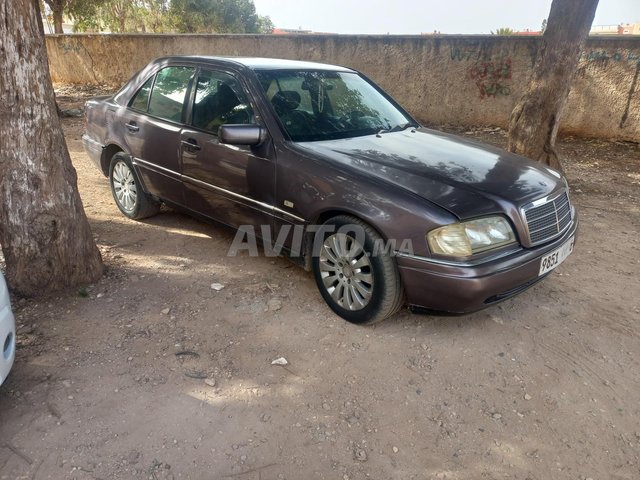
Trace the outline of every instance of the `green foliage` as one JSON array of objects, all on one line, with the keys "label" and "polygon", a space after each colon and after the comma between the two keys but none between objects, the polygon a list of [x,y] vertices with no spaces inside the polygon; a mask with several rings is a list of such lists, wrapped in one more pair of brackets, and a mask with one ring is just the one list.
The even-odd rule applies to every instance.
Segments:
[{"label": "green foliage", "polygon": [[502,27],[497,29],[495,30],[497,31],[491,31],[492,36],[493,35],[512,35],[514,34],[514,30],[508,27]]},{"label": "green foliage", "polygon": [[106,30],[117,33],[130,32],[145,32],[162,33],[166,32],[187,33],[272,33],[274,26],[269,17],[256,14],[254,0],[52,0],[67,2],[66,12],[74,19],[74,27],[76,31],[102,31]]},{"label": "green foliage", "polygon": [[269,17],[263,17],[256,14],[255,7],[253,0],[172,0],[171,9],[178,22],[176,26],[179,32],[198,33],[271,33],[273,25]]},{"label": "green foliage", "polygon": [[85,2],[84,8],[80,9],[76,8],[67,10],[74,20],[74,27],[76,31],[102,31],[106,30],[117,33],[132,32],[163,32],[172,30],[172,24],[169,13],[170,2],[166,0],[74,0]]}]

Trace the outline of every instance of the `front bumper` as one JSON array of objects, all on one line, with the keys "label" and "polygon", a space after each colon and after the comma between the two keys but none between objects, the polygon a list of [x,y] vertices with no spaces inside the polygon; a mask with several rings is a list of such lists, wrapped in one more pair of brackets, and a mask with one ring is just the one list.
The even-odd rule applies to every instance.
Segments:
[{"label": "front bumper", "polygon": [[15,322],[14,317],[11,310],[8,292],[4,280],[0,275],[0,385],[3,383],[12,367],[15,356],[16,345]]},{"label": "front bumper", "polygon": [[404,255],[400,255],[396,257],[408,301],[411,306],[437,311],[455,313],[467,313],[476,311],[520,293],[544,278],[547,274],[539,276],[541,258],[561,246],[577,233],[578,218],[575,212],[573,223],[564,234],[552,242],[535,248],[522,249],[499,259],[472,266],[434,261],[428,258]]}]

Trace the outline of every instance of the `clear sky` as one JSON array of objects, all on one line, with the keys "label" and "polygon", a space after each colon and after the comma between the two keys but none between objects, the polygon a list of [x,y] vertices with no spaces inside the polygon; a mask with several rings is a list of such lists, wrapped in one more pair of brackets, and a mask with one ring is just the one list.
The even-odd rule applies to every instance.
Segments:
[{"label": "clear sky", "polygon": [[[466,33],[471,34],[487,34],[500,27],[507,27],[517,30],[539,30],[542,22],[548,15],[552,0],[254,0],[257,12],[262,15],[269,15],[277,27],[346,34],[411,34],[430,33],[437,30],[444,34]],[[616,25],[622,22],[627,23],[640,22],[640,0],[600,0],[593,25]]]}]

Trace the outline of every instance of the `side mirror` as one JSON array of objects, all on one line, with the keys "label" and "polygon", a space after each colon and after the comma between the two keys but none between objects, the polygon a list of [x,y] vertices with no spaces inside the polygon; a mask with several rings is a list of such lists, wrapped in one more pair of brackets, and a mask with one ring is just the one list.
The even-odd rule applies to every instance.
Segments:
[{"label": "side mirror", "polygon": [[226,124],[219,127],[218,134],[219,142],[223,144],[257,146],[264,142],[267,134],[266,129],[256,124]]}]

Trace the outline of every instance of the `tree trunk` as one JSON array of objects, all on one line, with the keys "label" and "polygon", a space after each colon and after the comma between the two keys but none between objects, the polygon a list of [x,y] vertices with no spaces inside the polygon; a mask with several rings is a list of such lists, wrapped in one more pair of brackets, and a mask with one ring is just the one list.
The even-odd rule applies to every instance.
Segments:
[{"label": "tree trunk", "polygon": [[580,54],[591,27],[597,6],[599,0],[553,0],[548,20],[530,82],[524,94],[511,113],[508,149],[561,170],[561,164],[555,149],[555,144],[559,123],[579,61]]},{"label": "tree trunk", "polygon": [[49,72],[38,0],[0,0],[0,9],[4,17],[0,24],[0,114],[0,239],[6,263],[6,277],[14,292],[27,296],[98,280],[102,273],[102,262],[78,193],[76,172],[72,165],[56,109],[54,94]]},{"label": "tree trunk", "polygon": [[52,13],[54,28],[54,33],[59,34],[64,33],[63,28],[63,17],[65,4],[65,0],[44,0],[51,9]]}]

